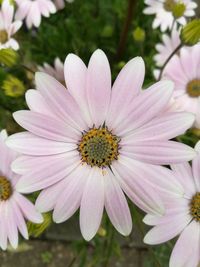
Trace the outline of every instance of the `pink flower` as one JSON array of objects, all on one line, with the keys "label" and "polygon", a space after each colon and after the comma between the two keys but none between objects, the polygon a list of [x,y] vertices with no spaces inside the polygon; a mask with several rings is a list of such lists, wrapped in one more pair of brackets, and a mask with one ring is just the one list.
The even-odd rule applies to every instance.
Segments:
[{"label": "pink flower", "polygon": [[200,57],[200,44],[195,45],[195,46],[188,48],[185,47],[180,50],[180,56],[176,55],[170,60],[165,69],[163,75],[163,79],[168,79],[172,80],[175,84],[175,88],[173,97],[175,98],[177,108],[180,110],[191,112],[195,114],[196,118],[194,126],[200,129],[200,71],[199,67]]},{"label": "pink flower", "polygon": [[176,24],[186,25],[186,18],[184,17],[191,17],[195,15],[194,9],[198,6],[197,5],[194,1],[188,0],[145,0],[145,4],[149,6],[144,9],[144,14],[151,15],[155,14],[156,15],[152,25],[153,29],[160,27],[161,31],[164,32],[168,29],[172,29],[172,27],[174,19],[171,6],[177,3],[181,3],[184,4],[185,10],[183,16],[177,19],[176,20]]},{"label": "pink flower", "polygon": [[[55,5],[57,9],[63,9],[65,6],[65,1],[63,0],[54,0]],[[69,3],[71,3],[75,0],[65,0]]]},{"label": "pink flower", "polygon": [[14,10],[14,6],[10,4],[9,0],[4,0],[1,7],[0,12],[0,49],[13,48],[11,49],[17,50],[19,49],[19,45],[17,41],[13,38],[12,37],[20,28],[22,24],[22,22],[20,21],[14,21],[13,23]]},{"label": "pink flower", "polygon": [[16,18],[21,20],[26,19],[26,24],[28,28],[31,28],[32,26],[39,27],[39,26],[41,23],[41,18],[42,16],[47,17],[49,17],[51,13],[53,13],[52,14],[56,12],[56,8],[54,4],[49,0],[16,0],[16,2],[18,6],[16,13]]},{"label": "pink flower", "polygon": [[174,29],[171,34],[170,36],[167,34],[163,34],[162,37],[162,42],[164,43],[159,43],[156,45],[156,49],[158,53],[154,56],[154,59],[158,67],[162,67],[162,66],[168,58],[180,44],[181,43],[180,38],[180,32],[175,29]]},{"label": "pink flower", "polygon": [[46,63],[44,63],[43,67],[39,66],[38,65],[38,70],[42,72],[44,72],[52,76],[57,80],[64,85],[65,85],[64,70],[64,65],[60,59],[58,58],[57,57],[54,61],[54,67],[53,67],[50,65]]},{"label": "pink flower", "polygon": [[144,78],[145,68],[142,58],[137,57],[129,61],[122,70],[116,80],[111,91],[111,75],[109,63],[103,51],[97,49],[90,59],[88,69],[81,59],[75,55],[69,54],[66,59],[64,67],[65,79],[68,90],[52,77],[44,73],[36,73],[36,84],[37,90],[29,90],[26,95],[26,101],[31,111],[19,111],[13,114],[15,119],[27,132],[18,133],[10,137],[7,144],[16,150],[25,154],[14,162],[12,167],[15,172],[23,175],[17,185],[18,191],[27,193],[43,189],[37,200],[36,206],[41,211],[48,211],[54,209],[53,218],[55,222],[60,223],[68,219],[80,206],[80,225],[82,234],[86,240],[90,240],[96,233],[100,225],[104,208],[104,206],[112,223],[121,234],[127,235],[131,232],[132,222],[128,205],[124,193],[143,210],[159,214],[164,212],[162,204],[158,195],[153,189],[154,183],[160,184],[163,176],[169,185],[174,178],[168,169],[156,165],[183,162],[192,159],[196,154],[192,148],[176,142],[168,140],[184,132],[193,123],[194,115],[187,113],[169,113],[165,112],[173,91],[173,84],[168,81],[162,81],[155,84],[146,90],[141,90]]},{"label": "pink flower", "polygon": [[16,188],[16,184],[19,179],[19,175],[15,174],[11,171],[11,162],[16,159],[17,153],[8,148],[5,144],[5,142],[7,139],[7,134],[5,130],[0,132],[0,152],[1,156],[0,163],[0,246],[4,251],[7,247],[8,240],[13,248],[17,248],[18,244],[18,230],[24,238],[28,240],[28,233],[25,221],[25,218],[32,222],[39,223],[43,221],[41,214],[37,212],[33,204],[29,200],[19,193]]},{"label": "pink flower", "polygon": [[[200,154],[197,155],[192,164],[192,169],[188,163],[176,164],[172,165],[175,178],[175,182],[182,186],[184,190],[184,194],[178,194],[173,191],[165,193],[165,187],[163,187],[163,198],[166,208],[166,212],[164,216],[158,216],[146,215],[144,222],[149,225],[154,225],[155,227],[147,233],[143,241],[148,244],[159,244],[167,241],[179,235],[178,241],[176,243],[171,256],[169,267],[197,267],[200,262]],[[200,153],[200,141],[198,142],[195,148]]]}]

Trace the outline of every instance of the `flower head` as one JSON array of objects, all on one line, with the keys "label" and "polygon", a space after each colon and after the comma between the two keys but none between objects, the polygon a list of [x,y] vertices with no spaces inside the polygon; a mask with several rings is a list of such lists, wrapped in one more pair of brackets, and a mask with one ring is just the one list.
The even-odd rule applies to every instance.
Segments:
[{"label": "flower head", "polygon": [[178,241],[176,243],[171,256],[169,266],[172,267],[185,267],[183,266],[197,267],[200,262],[200,191],[200,142],[196,145],[196,149],[199,153],[193,161],[192,164],[192,169],[188,163],[171,165],[177,183],[182,186],[184,190],[184,194],[176,194],[172,191],[165,194],[165,189],[163,186],[163,198],[166,209],[166,212],[164,216],[159,216],[146,215],[144,222],[150,225],[156,226],[148,232],[144,239],[144,242],[150,244],[159,244],[167,241],[179,235]]},{"label": "flower head", "polygon": [[0,164],[0,223],[0,246],[4,251],[7,247],[8,240],[14,249],[18,244],[18,230],[24,238],[28,240],[28,233],[26,224],[25,219],[29,220],[36,223],[42,223],[43,219],[40,213],[37,212],[33,204],[26,198],[20,194],[16,188],[16,184],[20,178],[20,176],[13,173],[11,169],[11,165],[12,161],[16,159],[17,153],[8,148],[5,143],[7,139],[7,134],[5,130],[0,132],[0,151],[1,155]]},{"label": "flower head", "polygon": [[164,64],[167,59],[178,46],[181,42],[180,37],[180,32],[175,29],[174,29],[171,34],[170,36],[167,34],[163,34],[162,37],[162,43],[159,43],[156,45],[156,49],[158,53],[154,56],[154,60],[155,60],[157,66],[160,67]]},{"label": "flower head", "polygon": [[171,79],[175,84],[174,97],[178,109],[194,113],[196,117],[195,123],[194,125],[198,128],[200,128],[200,73],[199,69],[200,53],[200,44],[198,44],[193,47],[189,48],[183,47],[180,51],[180,55],[175,55],[170,61],[167,65],[163,73],[163,79]]},{"label": "flower head", "polygon": [[22,24],[22,22],[18,20],[17,20],[13,22],[14,10],[14,6],[10,4],[9,0],[4,0],[1,7],[0,12],[0,49],[11,48],[15,50],[17,50],[19,49],[19,45],[17,41],[13,38],[12,37],[20,28]]},{"label": "flower head", "polygon": [[55,80],[57,80],[64,85],[65,85],[64,70],[64,65],[60,59],[58,58],[57,57],[54,61],[54,67],[53,67],[50,65],[46,63],[44,63],[43,67],[41,66],[38,67],[38,70],[42,72],[44,72],[50,75],[55,78],[57,79]]},{"label": "flower head", "polygon": [[53,209],[53,220],[58,223],[65,221],[80,207],[80,225],[82,234],[86,240],[90,240],[96,233],[100,225],[104,206],[113,224],[121,234],[128,235],[133,227],[129,208],[124,193],[136,204],[145,211],[163,213],[163,207],[158,195],[153,191],[153,184],[172,181],[171,170],[156,165],[187,161],[193,158],[196,154],[193,149],[185,145],[168,140],[182,133],[193,124],[194,116],[190,113],[167,113],[166,109],[173,93],[173,84],[168,81],[162,81],[155,84],[146,90],[141,90],[144,78],[145,67],[142,58],[137,57],[129,61],[121,71],[111,89],[111,75],[109,63],[103,51],[97,49],[90,59],[88,68],[80,58],[72,54],[67,55],[64,67],[67,89],[52,77],[44,73],[36,73],[36,84],[37,90],[28,90],[26,98],[30,111],[21,111],[14,113],[14,118],[27,132],[19,133],[10,137],[7,144],[25,155],[17,159],[12,166],[15,172],[23,175],[17,185],[18,190],[26,193],[44,189],[39,196],[36,203],[37,208],[41,211],[48,211]]},{"label": "flower head", "polygon": [[23,95],[25,91],[25,87],[23,83],[17,78],[11,75],[8,75],[6,79],[3,81],[2,88],[7,96],[14,97],[18,97]]},{"label": "flower head", "polygon": [[22,0],[16,0],[17,5],[16,18],[21,20],[25,19],[27,27],[30,28],[33,26],[37,27],[41,24],[41,20],[42,16],[47,17],[56,12],[56,8],[52,1],[48,0],[26,0],[20,1]]},{"label": "flower head", "polygon": [[[171,29],[174,21],[174,15],[179,17],[176,20],[179,24],[184,25],[186,24],[186,18],[184,17],[190,17],[195,15],[194,9],[198,6],[197,5],[194,1],[188,0],[157,0],[145,0],[145,4],[149,6],[144,9],[144,13],[149,15],[154,14],[156,15],[152,25],[154,29],[160,27],[161,31],[163,32],[167,30],[167,29]],[[183,14],[180,18],[180,10]]]}]

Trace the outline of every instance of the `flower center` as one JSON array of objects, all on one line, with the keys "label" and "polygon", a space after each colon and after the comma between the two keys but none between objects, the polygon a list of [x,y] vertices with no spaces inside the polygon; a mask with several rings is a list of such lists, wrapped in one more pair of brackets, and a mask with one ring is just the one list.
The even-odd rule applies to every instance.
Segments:
[{"label": "flower center", "polygon": [[4,30],[0,30],[0,43],[5,44],[8,40],[8,35],[6,31]]},{"label": "flower center", "polygon": [[4,201],[8,199],[10,198],[8,197],[10,197],[12,193],[12,189],[10,181],[5,177],[4,176],[0,176],[0,200]]},{"label": "flower center", "polygon": [[192,217],[197,221],[200,222],[200,192],[198,193],[192,198],[191,205],[191,209],[190,209]]},{"label": "flower center", "polygon": [[190,97],[199,97],[200,95],[200,79],[195,79],[191,81],[187,84],[187,92]]},{"label": "flower center", "polygon": [[174,0],[166,0],[164,3],[164,9],[169,12],[171,12],[172,11],[175,4],[176,4]]},{"label": "flower center", "polygon": [[81,156],[82,160],[82,162],[85,162],[92,167],[97,166],[102,168],[108,166],[110,166],[113,160],[117,160],[119,153],[119,145],[120,139],[116,136],[112,134],[113,133],[106,128],[108,127],[103,127],[99,128],[93,128],[88,131],[89,132],[84,133],[78,145],[78,150]]}]

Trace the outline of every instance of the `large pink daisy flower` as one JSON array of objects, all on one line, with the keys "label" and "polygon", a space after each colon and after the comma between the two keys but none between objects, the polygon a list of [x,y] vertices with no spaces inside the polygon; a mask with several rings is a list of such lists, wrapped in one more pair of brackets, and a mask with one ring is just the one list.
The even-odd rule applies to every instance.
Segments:
[{"label": "large pink daisy flower", "polygon": [[22,22],[20,21],[14,21],[13,23],[14,10],[14,6],[10,4],[9,0],[4,0],[1,7],[0,12],[0,49],[13,48],[11,49],[17,50],[19,49],[19,45],[17,41],[13,38],[12,37],[20,28],[22,26]]},{"label": "large pink daisy flower", "polygon": [[41,20],[42,16],[47,17],[56,12],[56,8],[52,1],[48,0],[16,0],[17,5],[16,18],[21,20],[25,19],[27,27],[30,28],[33,26],[37,27],[41,24]]},{"label": "large pink daisy flower", "polygon": [[[169,267],[197,267],[200,262],[200,154],[192,161],[192,169],[188,163],[176,164],[172,166],[176,182],[180,183],[184,190],[184,194],[177,194],[172,191],[165,194],[165,189],[163,186],[163,197],[166,210],[165,216],[159,217],[148,215],[144,218],[144,222],[150,225],[156,225],[144,238],[144,242],[150,244],[159,244],[167,241],[178,235],[180,235],[173,250],[170,260]],[[196,146],[196,150],[200,153],[200,141]]]},{"label": "large pink daisy flower", "polygon": [[5,144],[5,142],[7,139],[7,134],[5,130],[0,132],[0,152],[1,156],[0,161],[0,246],[4,251],[7,247],[8,240],[14,249],[18,246],[18,230],[26,240],[28,237],[28,233],[25,221],[25,218],[35,223],[42,223],[43,219],[40,213],[37,212],[33,204],[26,198],[20,194],[16,188],[16,184],[19,180],[19,176],[11,171],[11,162],[16,159],[17,153],[8,148]]},{"label": "large pink daisy flower", "polygon": [[163,78],[172,80],[175,84],[175,88],[173,97],[175,98],[177,108],[186,111],[194,113],[196,116],[195,124],[194,125],[198,128],[200,128],[200,67],[199,69],[200,63],[200,44],[198,44],[190,48],[182,48],[179,56],[177,55],[173,56],[173,57],[167,65],[163,73]]},{"label": "large pink daisy flower", "polygon": [[[86,240],[90,240],[96,233],[100,225],[104,207],[117,230],[124,235],[128,235],[133,227],[130,213],[124,193],[128,195],[130,199],[145,211],[163,213],[163,207],[158,195],[152,190],[152,183],[166,183],[173,180],[171,173],[168,169],[155,165],[181,162],[192,159],[196,154],[192,148],[176,142],[167,140],[184,132],[193,123],[194,115],[187,113],[167,113],[166,109],[173,92],[173,84],[168,81],[162,81],[141,92],[145,71],[143,59],[138,57],[129,61],[122,70],[116,80],[111,91],[111,76],[109,63],[105,54],[100,50],[96,50],[92,56],[87,68],[80,58],[72,54],[68,55],[65,62],[65,79],[68,90],[52,77],[44,73],[36,73],[36,84],[37,90],[28,90],[26,98],[30,111],[17,111],[14,115],[15,120],[28,131],[16,134],[9,138],[8,145],[25,154],[13,163],[13,170],[23,175],[17,185],[18,191],[26,193],[43,189],[36,204],[40,211],[48,211],[54,209],[53,216],[54,221],[58,223],[65,221],[80,207],[80,225],[82,234]],[[164,181],[160,177],[165,177]]]},{"label": "large pink daisy flower", "polygon": [[150,15],[155,14],[155,18],[152,26],[154,29],[160,27],[161,31],[164,32],[168,29],[172,29],[173,21],[174,23],[174,18],[172,12],[172,7],[177,3],[181,3],[184,5],[185,9],[183,14],[184,15],[177,19],[175,24],[177,23],[183,25],[187,24],[186,23],[186,17],[191,17],[195,15],[195,11],[194,10],[197,6],[197,5],[194,1],[188,0],[145,0],[145,4],[149,6],[144,9],[144,14]]}]

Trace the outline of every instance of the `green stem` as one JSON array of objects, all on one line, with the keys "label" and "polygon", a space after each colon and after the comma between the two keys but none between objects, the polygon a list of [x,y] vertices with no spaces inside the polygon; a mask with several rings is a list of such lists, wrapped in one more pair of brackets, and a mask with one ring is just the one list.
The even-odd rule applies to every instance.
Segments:
[{"label": "green stem", "polygon": [[162,75],[164,70],[166,66],[170,60],[180,49],[183,45],[181,42],[169,56],[166,60],[161,69],[160,68],[160,72],[159,76],[158,81],[161,80]]}]

